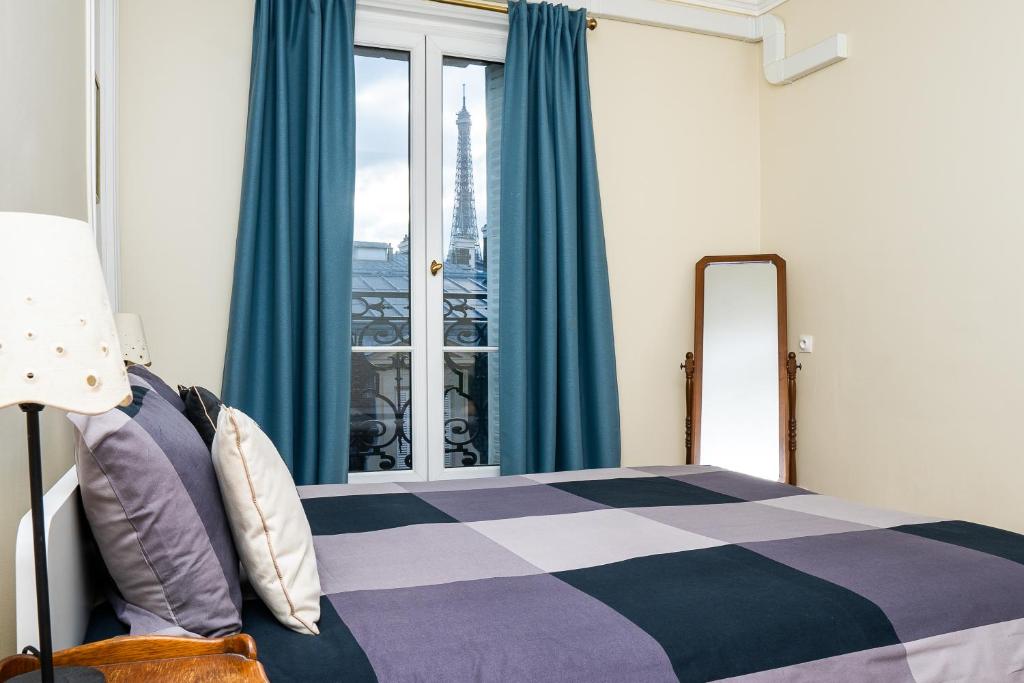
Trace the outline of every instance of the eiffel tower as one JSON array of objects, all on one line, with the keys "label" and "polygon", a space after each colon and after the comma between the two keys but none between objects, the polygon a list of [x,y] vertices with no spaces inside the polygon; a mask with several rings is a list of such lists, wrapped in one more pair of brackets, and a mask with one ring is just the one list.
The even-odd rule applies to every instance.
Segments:
[{"label": "eiffel tower", "polygon": [[471,143],[471,117],[466,107],[466,87],[463,83],[463,105],[457,116],[458,135],[454,207],[449,247],[446,262],[450,264],[467,266],[476,269],[482,262],[476,211]]}]

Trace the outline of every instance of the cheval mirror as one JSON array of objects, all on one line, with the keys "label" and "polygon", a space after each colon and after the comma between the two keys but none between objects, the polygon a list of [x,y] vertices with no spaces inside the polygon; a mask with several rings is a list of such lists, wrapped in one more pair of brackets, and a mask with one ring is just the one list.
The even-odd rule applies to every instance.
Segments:
[{"label": "cheval mirror", "polygon": [[712,465],[766,479],[796,483],[796,356],[787,349],[787,316],[786,263],[779,255],[707,256],[696,263],[696,286],[694,352],[687,353],[683,368],[686,374],[686,463]]}]

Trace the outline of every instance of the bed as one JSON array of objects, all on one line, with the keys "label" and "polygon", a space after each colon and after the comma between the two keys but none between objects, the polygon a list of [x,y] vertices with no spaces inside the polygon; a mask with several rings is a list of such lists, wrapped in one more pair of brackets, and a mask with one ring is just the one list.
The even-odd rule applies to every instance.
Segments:
[{"label": "bed", "polygon": [[[301,487],[302,500],[313,531],[323,592],[320,637],[302,636],[279,625],[257,599],[245,600],[244,631],[255,637],[260,659],[272,681],[862,681],[1024,681],[1024,537],[985,526],[876,509],[707,466],[678,466],[612,469],[444,482]],[[125,633],[108,608],[88,609],[80,599],[55,603],[59,647]],[[68,595],[84,583],[80,544],[73,550],[50,548],[58,595]],[[81,533],[67,482],[60,501],[50,501],[48,518],[65,514],[51,529],[51,541]],[[19,555],[19,646],[29,642],[34,624],[23,625],[22,593],[33,587]]]}]

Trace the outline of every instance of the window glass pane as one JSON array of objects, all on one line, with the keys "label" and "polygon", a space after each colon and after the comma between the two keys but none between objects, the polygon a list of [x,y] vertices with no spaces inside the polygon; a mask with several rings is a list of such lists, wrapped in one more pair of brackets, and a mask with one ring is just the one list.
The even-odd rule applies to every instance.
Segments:
[{"label": "window glass pane", "polygon": [[407,352],[352,353],[352,373],[349,472],[355,472],[408,470],[412,468],[411,429],[411,354]]},{"label": "window glass pane", "polygon": [[[500,152],[504,65],[446,56],[443,62],[443,240],[445,255],[443,307],[445,355],[444,362],[445,467],[492,466],[499,463],[498,434],[498,261],[500,242]],[[473,351],[472,347],[488,347],[487,351]]]},{"label": "window glass pane", "polygon": [[[409,202],[409,55],[405,52],[356,47],[356,179],[352,293],[352,346],[407,346],[411,343],[409,272],[410,211]],[[409,470],[412,466],[411,434],[411,357],[410,352],[352,353],[350,444],[350,472]]]},{"label": "window glass pane", "polygon": [[490,428],[489,375],[491,362],[497,355],[492,352],[445,352],[445,386],[444,393],[445,433],[445,467],[485,466],[498,464],[497,449],[491,438],[498,433]]},{"label": "window glass pane", "polygon": [[354,243],[353,247],[352,346],[393,346],[410,344],[409,259],[410,220],[409,191],[409,54],[401,51],[357,47],[355,53],[356,99],[356,174]]},{"label": "window glass pane", "polygon": [[497,346],[497,262],[500,232],[500,144],[504,65],[447,57],[443,61],[443,191],[445,267],[444,271],[444,345],[449,346]]}]

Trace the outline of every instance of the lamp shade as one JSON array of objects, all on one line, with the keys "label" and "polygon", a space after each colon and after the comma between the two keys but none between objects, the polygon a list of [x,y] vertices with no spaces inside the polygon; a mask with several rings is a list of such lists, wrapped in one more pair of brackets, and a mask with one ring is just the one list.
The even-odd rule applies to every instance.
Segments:
[{"label": "lamp shade", "polygon": [[131,400],[131,393],[91,227],[82,221],[39,214],[0,212],[0,407],[31,402],[82,414],[98,414]]},{"label": "lamp shade", "polygon": [[129,363],[149,366],[151,362],[146,338],[141,318],[138,314],[128,313],[115,313],[115,321],[123,360]]}]

